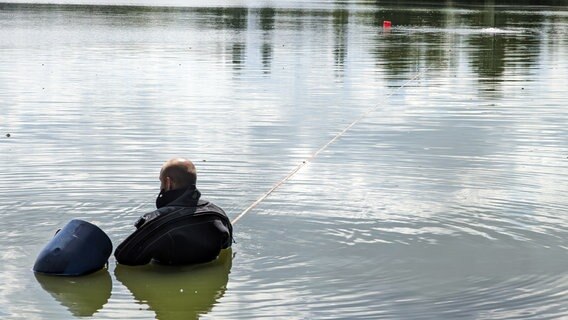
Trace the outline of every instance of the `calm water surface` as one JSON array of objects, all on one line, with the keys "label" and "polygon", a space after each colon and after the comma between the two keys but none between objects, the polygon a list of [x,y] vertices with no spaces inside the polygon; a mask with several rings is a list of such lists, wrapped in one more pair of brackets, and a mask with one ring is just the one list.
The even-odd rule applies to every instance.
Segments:
[{"label": "calm water surface", "polygon": [[[417,6],[361,1],[255,1],[162,3],[179,7],[131,7],[0,4],[0,258],[0,318],[7,319],[124,319],[263,318],[302,319],[348,318],[423,319],[556,319],[568,316],[568,100],[568,7],[483,5]],[[157,193],[159,166],[169,157],[183,155],[196,161],[201,192],[234,217],[352,122],[369,110],[373,110],[234,226],[237,243],[213,264],[179,268],[118,266],[112,257],[108,269],[83,278],[55,278],[35,275],[30,271],[36,256],[55,231],[73,217],[99,224],[116,245],[133,231],[133,221],[152,208]],[[383,20],[392,20],[393,28],[382,29]]]}]

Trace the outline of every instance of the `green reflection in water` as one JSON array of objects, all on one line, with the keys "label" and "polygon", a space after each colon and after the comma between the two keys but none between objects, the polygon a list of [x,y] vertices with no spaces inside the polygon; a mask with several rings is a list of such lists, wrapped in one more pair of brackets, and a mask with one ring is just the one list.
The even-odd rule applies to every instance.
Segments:
[{"label": "green reflection in water", "polygon": [[276,11],[272,8],[260,8],[259,13],[260,20],[259,26],[262,31],[262,43],[261,54],[263,67],[263,71],[265,74],[270,72],[272,58],[273,52],[273,47],[272,32],[274,28],[275,22]]},{"label": "green reflection in water", "polygon": [[[384,20],[392,20],[393,31],[382,30],[373,38],[377,45],[371,50],[377,65],[381,66],[389,75],[404,78],[416,72],[420,67],[439,68],[457,68],[460,63],[457,51],[464,52],[468,63],[477,75],[481,92],[500,92],[503,76],[507,70],[516,69],[516,72],[527,73],[536,67],[544,43],[539,33],[545,26],[553,24],[558,17],[541,14],[519,14],[519,10],[527,11],[533,9],[537,12],[543,7],[510,7],[496,4],[494,0],[472,2],[456,1],[435,4],[431,2],[420,7],[418,11],[414,10],[410,4],[403,1],[397,2],[377,2],[377,7],[373,14],[372,24],[379,27]],[[549,10],[560,10],[556,7],[548,7]],[[554,41],[561,41],[558,36]]]},{"label": "green reflection in water", "polygon": [[148,305],[150,309],[154,311],[158,319],[198,319],[202,315],[210,311],[213,307],[225,293],[233,256],[231,249],[222,251],[218,259],[210,263],[198,265],[178,267],[165,266],[154,264],[138,267],[132,267],[117,265],[114,273],[117,279],[130,290],[138,303]]},{"label": "green reflection in water", "polygon": [[[210,263],[187,266],[165,266],[156,264],[134,267],[119,265],[115,268],[114,275],[118,281],[128,288],[138,303],[148,305],[149,309],[154,311],[158,319],[197,319],[202,315],[210,311],[213,307],[225,293],[232,262],[233,254],[231,249],[222,251],[218,259]],[[112,285],[111,274],[105,269],[83,277],[59,277],[37,274],[35,276],[41,287],[63,306],[67,308],[74,317],[81,317],[92,316],[106,304],[111,296]]]},{"label": "green reflection in water", "polygon": [[76,317],[91,316],[102,308],[108,301],[111,295],[112,283],[111,277],[108,271],[105,269],[89,275],[78,277],[68,277],[52,276],[40,274],[35,274],[36,279],[44,290],[51,294],[53,298],[70,311]]},{"label": "green reflection in water", "polygon": [[[536,65],[544,40],[531,30],[538,30],[563,18],[546,15],[520,14],[514,10],[531,10],[531,7],[506,6],[502,0],[497,5],[494,0],[468,1],[454,1],[444,2],[424,2],[419,7],[409,1],[379,1],[362,3],[360,8],[366,10],[350,10],[339,3],[331,10],[294,9],[265,7],[259,8],[185,8],[118,6],[0,5],[0,10],[41,12],[50,10],[83,13],[108,21],[111,25],[148,27],[156,25],[193,27],[194,21],[199,21],[199,28],[231,31],[231,36],[225,46],[233,70],[238,74],[242,72],[248,59],[253,59],[256,55],[247,56],[247,34],[260,31],[261,44],[259,50],[264,73],[270,73],[273,62],[275,45],[282,47],[273,36],[275,30],[288,29],[301,31],[297,35],[313,32],[321,36],[326,25],[319,23],[306,25],[310,20],[320,17],[319,21],[329,21],[334,42],[332,47],[323,46],[318,50],[330,50],[334,58],[336,75],[341,77],[351,51],[362,50],[354,46],[349,47],[350,25],[364,24],[376,29],[365,48],[374,58],[377,66],[385,70],[388,76],[398,78],[407,78],[425,66],[433,69],[457,66],[456,48],[463,48],[471,65],[478,76],[480,83],[490,84],[488,91],[500,91],[499,83],[507,69],[522,66],[526,71]],[[518,33],[502,33],[480,32],[484,28],[493,28],[502,31],[517,29]],[[389,31],[381,29],[384,20],[392,20],[393,28]],[[548,41],[561,42],[562,34]],[[546,10],[560,10],[563,8],[551,6]],[[537,2],[526,0],[523,4],[532,5]],[[259,23],[248,24],[250,18]],[[301,40],[295,45],[302,46]],[[533,8],[543,10],[542,6]],[[329,20],[321,19],[329,16]]]},{"label": "green reflection in water", "polygon": [[337,69],[343,71],[343,67],[347,56],[348,45],[348,41],[347,37],[348,35],[349,11],[347,10],[335,10],[332,12],[333,18],[335,47],[334,48],[334,58]]}]

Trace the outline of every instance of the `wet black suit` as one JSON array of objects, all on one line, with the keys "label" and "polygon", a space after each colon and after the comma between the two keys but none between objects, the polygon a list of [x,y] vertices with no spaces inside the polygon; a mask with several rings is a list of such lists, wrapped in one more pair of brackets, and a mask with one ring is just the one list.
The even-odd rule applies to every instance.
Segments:
[{"label": "wet black suit", "polygon": [[212,203],[200,199],[201,194],[197,189],[191,187],[186,189],[172,190],[161,194],[157,202],[173,199],[162,206],[158,203],[158,210],[145,214],[136,224],[137,230],[122,242],[117,248],[114,254],[118,263],[126,265],[141,265],[149,263],[152,259],[159,263],[168,264],[187,264],[208,262],[216,259],[222,249],[230,247],[232,243],[232,226],[224,211]]}]

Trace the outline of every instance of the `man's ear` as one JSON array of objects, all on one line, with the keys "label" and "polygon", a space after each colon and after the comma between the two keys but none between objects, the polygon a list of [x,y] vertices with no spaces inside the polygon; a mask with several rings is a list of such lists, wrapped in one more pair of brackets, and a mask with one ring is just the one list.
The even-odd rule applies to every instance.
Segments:
[{"label": "man's ear", "polygon": [[174,189],[174,186],[173,181],[170,177],[166,176],[165,179],[166,184],[165,182],[166,191],[169,191]]}]

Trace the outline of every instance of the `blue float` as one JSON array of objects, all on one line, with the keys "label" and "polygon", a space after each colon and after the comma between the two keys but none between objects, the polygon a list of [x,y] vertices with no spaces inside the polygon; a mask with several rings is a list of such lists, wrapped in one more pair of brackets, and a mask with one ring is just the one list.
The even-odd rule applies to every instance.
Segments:
[{"label": "blue float", "polygon": [[52,275],[65,276],[76,276],[85,275],[94,272],[103,268],[108,261],[113,249],[111,240],[100,228],[88,222],[77,219],[73,219],[60,229],[39,254],[33,268],[34,272]]}]

